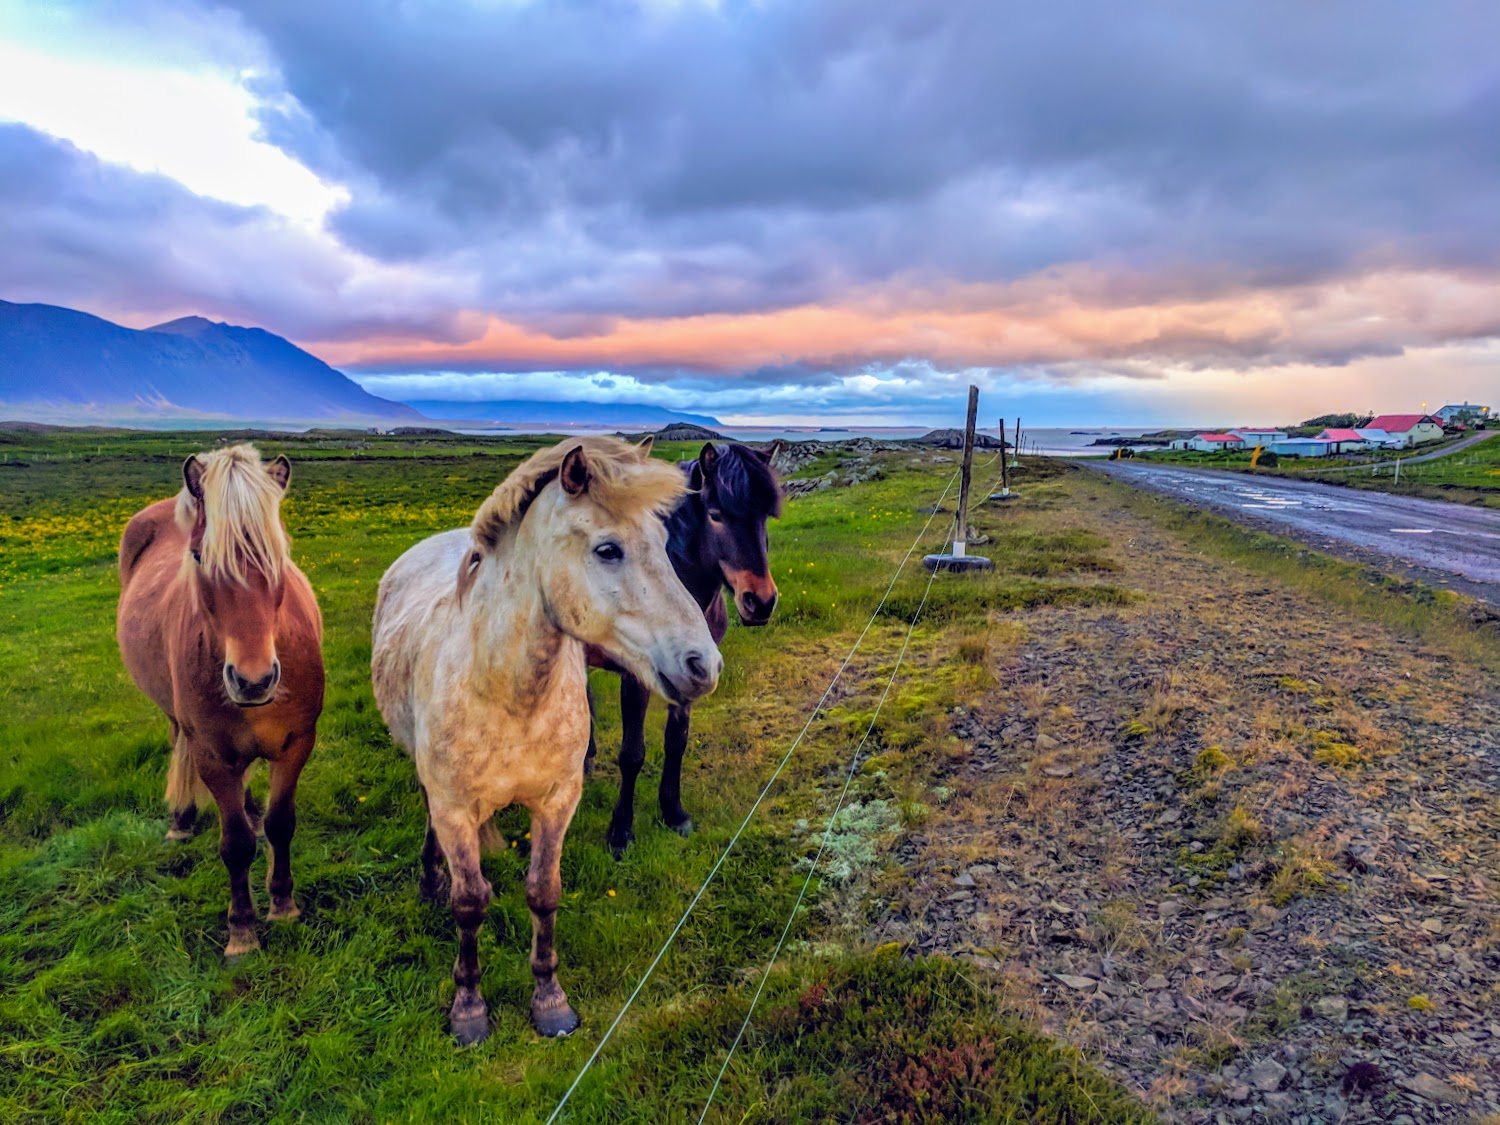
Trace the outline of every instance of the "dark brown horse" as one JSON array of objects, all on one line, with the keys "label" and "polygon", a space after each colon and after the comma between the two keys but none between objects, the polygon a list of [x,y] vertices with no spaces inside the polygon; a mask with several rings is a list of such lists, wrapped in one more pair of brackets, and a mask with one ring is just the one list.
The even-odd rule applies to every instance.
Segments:
[{"label": "dark brown horse", "polygon": [[[701,607],[716,645],[727,632],[728,620],[721,591],[727,589],[732,595],[739,618],[744,625],[759,626],[769,622],[779,597],[768,563],[767,520],[780,515],[782,492],[771,462],[779,442],[764,453],[734,442],[721,447],[707,442],[696,459],[683,465],[690,491],[665,520],[668,533],[668,554],[678,578]],[[622,743],[619,760],[621,775],[620,791],[608,832],[608,843],[618,858],[633,840],[634,788],[645,758],[644,721],[651,689],[597,652],[590,652],[590,663],[621,674]],[[681,804],[680,782],[682,761],[690,730],[691,704],[670,701],[664,737],[664,763],[659,789],[659,806],[666,824],[684,836],[692,832],[692,821]],[[592,765],[595,748],[591,732],[588,765]]]},{"label": "dark brown horse", "polygon": [[218,805],[221,821],[220,853],[229,873],[231,899],[226,957],[234,957],[259,948],[256,910],[247,875],[255,853],[259,812],[244,781],[248,768],[258,757],[271,761],[270,795],[263,828],[273,852],[268,874],[272,920],[296,918],[289,848],[295,825],[294,795],[299,775],[312,749],[324,693],[320,613],[308,580],[292,562],[278,507],[291,475],[285,456],[263,465],[253,446],[241,445],[188,458],[183,467],[184,487],[177,497],[150,505],[130,519],[120,544],[119,565],[122,585],[117,630],[122,657],[136,684],[163,710],[170,724],[172,746],[166,796],[173,817],[168,839],[189,839],[195,826],[198,796],[206,789]]}]

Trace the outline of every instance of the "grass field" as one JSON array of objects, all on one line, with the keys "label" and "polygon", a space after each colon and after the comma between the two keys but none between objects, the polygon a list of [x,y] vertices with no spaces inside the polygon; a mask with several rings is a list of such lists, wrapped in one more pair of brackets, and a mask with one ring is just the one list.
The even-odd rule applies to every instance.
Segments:
[{"label": "grass field", "polygon": [[[226,884],[213,817],[186,846],[163,841],[166,724],[123,672],[113,639],[117,536],[132,511],[177,489],[182,456],[216,440],[207,434],[0,434],[0,980],[0,1119],[9,1122],[544,1121],[660,945],[855,639],[953,467],[893,456],[881,481],[795,499],[771,535],[782,604],[771,627],[730,630],[722,686],[696,713],[683,789],[699,833],[682,841],[653,815],[662,710],[653,707],[635,847],[617,864],[604,846],[619,730],[609,683],[600,679],[602,768],[588,785],[564,853],[559,976],[585,1023],[570,1041],[539,1041],[527,1022],[529,920],[523,898],[525,815],[501,817],[513,849],[486,862],[496,897],[480,947],[495,1034],[478,1048],[456,1050],[446,1032],[456,934],[448,913],[420,903],[415,882],[423,816],[410,765],[390,742],[369,694],[369,622],[378,576],[412,542],[467,521],[480,500],[539,440],[311,435],[260,442],[264,455],[286,452],[295,468],[283,515],[325,612],[329,691],[317,748],[302,781],[293,857],[302,921],[261,927],[264,952],[224,965]],[[1149,1119],[1135,1101],[1002,1005],[992,981],[968,967],[863,945],[863,891],[892,843],[938,799],[929,789],[930,763],[952,749],[948,710],[990,675],[977,654],[1005,608],[1125,601],[1093,539],[1048,528],[1062,485],[1035,461],[990,575],[937,582],[833,843],[828,877],[811,898],[708,1119],[726,1122],[1123,1122]],[[645,1122],[694,1121],[790,906],[855,740],[867,723],[927,577],[914,564],[899,582],[837,695],[569,1107],[564,1121]],[[939,516],[923,548],[936,549],[945,527]]]}]

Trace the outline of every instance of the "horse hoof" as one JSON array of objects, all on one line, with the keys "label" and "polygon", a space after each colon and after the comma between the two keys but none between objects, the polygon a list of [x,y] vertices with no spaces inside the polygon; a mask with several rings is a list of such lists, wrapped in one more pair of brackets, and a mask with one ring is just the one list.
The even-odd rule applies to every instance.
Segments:
[{"label": "horse hoof", "polygon": [[235,932],[232,928],[230,940],[224,951],[225,961],[233,963],[245,955],[261,950],[261,945],[253,929],[246,928],[244,932]]},{"label": "horse hoof", "polygon": [[533,1008],[532,1015],[533,1024],[539,1035],[548,1038],[558,1038],[565,1037],[580,1027],[580,1019],[570,1006],[565,1003],[558,1008],[542,1011]]},{"label": "horse hoof", "polygon": [[694,826],[691,818],[686,818],[680,824],[669,825],[670,828],[679,835],[684,838],[690,837],[694,831]]},{"label": "horse hoof", "polygon": [[298,919],[301,913],[294,901],[288,899],[286,904],[274,903],[267,914],[267,919],[271,921],[294,920]]},{"label": "horse hoof", "polygon": [[490,1034],[490,1024],[485,1011],[481,1011],[476,1014],[463,1017],[452,1017],[450,1026],[452,1033],[458,1045],[464,1047],[483,1042]]},{"label": "horse hoof", "polygon": [[165,839],[169,841],[178,842],[184,842],[193,839],[193,832],[189,830],[174,827],[165,833]]},{"label": "horse hoof", "polygon": [[618,861],[623,859],[629,847],[635,840],[633,832],[628,831],[618,836],[612,834],[608,841],[612,855]]}]

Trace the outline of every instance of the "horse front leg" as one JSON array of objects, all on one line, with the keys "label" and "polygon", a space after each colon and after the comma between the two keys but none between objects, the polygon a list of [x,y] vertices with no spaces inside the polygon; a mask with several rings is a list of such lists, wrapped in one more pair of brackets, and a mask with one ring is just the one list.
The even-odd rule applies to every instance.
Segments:
[{"label": "horse front leg", "polygon": [[650,691],[638,680],[627,673],[621,673],[621,707],[622,739],[619,763],[621,777],[618,799],[612,815],[607,837],[608,844],[616,858],[620,858],[633,840],[634,797],[636,780],[645,760],[644,724]]},{"label": "horse front leg", "polygon": [[684,837],[691,835],[695,826],[680,802],[681,768],[690,730],[691,705],[683,706],[670,705],[665,729],[663,769],[659,789],[659,802],[661,813],[667,825]]},{"label": "horse front leg", "polygon": [[443,809],[431,809],[432,827],[442,852],[446,857],[451,879],[451,910],[459,932],[459,947],[453,970],[456,993],[450,1012],[450,1028],[459,1045],[465,1046],[482,1041],[490,1032],[487,1010],[479,985],[481,974],[478,957],[478,936],[491,900],[491,887],[481,870],[478,826],[462,814]]},{"label": "horse front leg", "polygon": [[295,791],[301,772],[312,749],[313,739],[309,737],[293,743],[284,757],[271,765],[268,809],[264,818],[264,832],[271,849],[271,861],[268,866],[267,883],[272,901],[267,920],[293,920],[301,915],[292,896],[294,882],[291,869],[290,844],[296,828]]},{"label": "horse front leg", "polygon": [[531,1009],[532,1021],[539,1034],[548,1037],[566,1036],[577,1028],[580,1022],[556,978],[558,962],[554,941],[555,916],[561,897],[560,858],[563,840],[577,804],[579,793],[577,789],[560,800],[532,811],[532,855],[526,883],[526,898],[533,924],[531,963],[535,986]]},{"label": "horse front leg", "polygon": [[220,854],[228,873],[230,886],[229,937],[224,957],[233,959],[261,948],[255,928],[258,918],[249,882],[249,870],[257,850],[256,834],[244,806],[244,766],[216,761],[199,760],[199,773],[218,806],[221,824]]}]

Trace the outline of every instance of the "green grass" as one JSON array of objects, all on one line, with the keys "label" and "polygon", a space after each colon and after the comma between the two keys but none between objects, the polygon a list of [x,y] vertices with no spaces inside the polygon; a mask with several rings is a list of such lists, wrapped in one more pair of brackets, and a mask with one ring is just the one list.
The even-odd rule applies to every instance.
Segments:
[{"label": "green grass", "polygon": [[[410,763],[392,746],[370,696],[368,628],[378,576],[410,544],[435,531],[465,523],[480,500],[541,439],[311,435],[258,440],[264,455],[286,452],[295,464],[284,516],[325,613],[328,695],[317,747],[302,780],[293,857],[302,921],[261,927],[264,952],[225,966],[227,885],[212,815],[186,846],[163,841],[166,723],[123,673],[114,642],[116,539],[131,511],[176,490],[182,457],[217,440],[208,434],[0,434],[0,791],[0,1119],[8,1122],[533,1121],[545,1119],[707,872],[861,628],[951,470],[892,458],[884,480],[794,500],[772,532],[773,562],[784,599],[772,626],[729,631],[721,689],[697,709],[684,790],[699,833],[683,841],[659,822],[653,806],[662,710],[653,707],[634,847],[618,864],[604,847],[619,732],[612,682],[599,679],[601,768],[587,787],[563,855],[559,974],[585,1024],[568,1042],[539,1041],[527,1024],[529,919],[523,896],[525,814],[510,810],[500,826],[519,846],[485,862],[496,896],[480,947],[495,1033],[477,1049],[457,1050],[445,1031],[456,935],[448,913],[420,903],[415,880],[423,817]],[[854,937],[861,929],[814,894],[717,1102],[711,1121],[1143,1121],[1146,1113],[1104,1079],[1005,1011],[984,979],[946,962],[881,958]],[[849,673],[836,710],[819,723],[572,1103],[566,1121],[646,1122],[694,1120],[748,1000],[747,974],[769,956],[852,745],[848,725],[871,711],[927,576],[913,563]],[[1067,482],[1036,460],[1017,483],[1028,495],[1009,509],[976,513],[978,528],[1009,532],[991,549],[997,572],[935,583],[903,675],[880,717],[839,843],[841,903],[879,868],[899,818],[870,812],[914,807],[933,759],[948,745],[947,711],[987,676],[981,661],[954,656],[1007,607],[1122,600],[1103,541],[1050,526]],[[939,516],[921,549],[937,549],[946,526]],[[264,852],[251,875],[264,911]],[[694,445],[659,449],[672,460]]]}]

